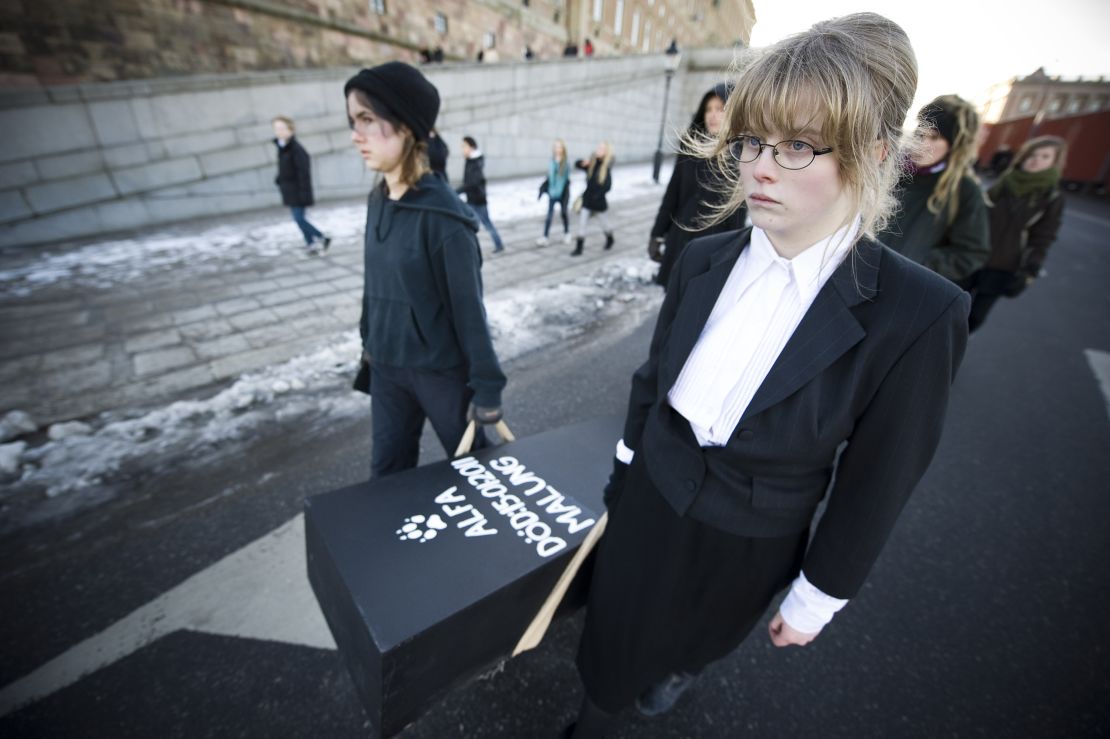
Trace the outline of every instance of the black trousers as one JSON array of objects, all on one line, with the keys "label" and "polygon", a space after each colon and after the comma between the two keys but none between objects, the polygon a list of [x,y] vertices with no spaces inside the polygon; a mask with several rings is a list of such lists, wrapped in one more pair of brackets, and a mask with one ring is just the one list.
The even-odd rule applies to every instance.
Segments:
[{"label": "black trousers", "polygon": [[608,528],[599,546],[592,578],[585,625],[578,655],[578,666],[588,698],[605,712],[616,713],[629,706],[641,692],[673,672],[695,673],[734,650],[756,625],[777,593],[789,585],[800,569],[808,538],[808,529],[787,537],[763,538],[736,536],[677,514],[655,488],[638,453],[630,469],[621,495],[611,510]]},{"label": "black trousers", "polygon": [[[430,420],[437,436],[449,457],[453,456],[467,424],[466,413],[473,393],[467,384],[467,369],[463,367],[440,371],[383,366],[375,363],[371,372],[372,452],[371,477],[380,477],[415,467],[419,459],[419,442],[425,420]],[[473,449],[486,446],[486,437],[479,427]]]},{"label": "black trousers", "polygon": [[984,323],[990,311],[1001,297],[1015,297],[1023,292],[1027,286],[1027,279],[1024,273],[983,268],[971,276],[969,290],[972,296],[972,303],[969,316],[969,331],[974,332]]}]

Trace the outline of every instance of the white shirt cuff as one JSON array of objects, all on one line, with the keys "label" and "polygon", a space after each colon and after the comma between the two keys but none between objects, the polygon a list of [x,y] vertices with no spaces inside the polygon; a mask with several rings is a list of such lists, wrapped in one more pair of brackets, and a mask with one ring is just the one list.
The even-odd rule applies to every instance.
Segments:
[{"label": "white shirt cuff", "polygon": [[848,603],[848,599],[840,599],[829,596],[808,581],[803,573],[800,573],[793,583],[789,592],[780,607],[780,612],[785,622],[795,630],[805,634],[816,634],[831,621],[834,615]]},{"label": "white shirt cuff", "polygon": [[615,454],[616,458],[621,462],[625,464],[631,464],[633,460],[635,452],[625,445],[623,438],[617,442]]}]

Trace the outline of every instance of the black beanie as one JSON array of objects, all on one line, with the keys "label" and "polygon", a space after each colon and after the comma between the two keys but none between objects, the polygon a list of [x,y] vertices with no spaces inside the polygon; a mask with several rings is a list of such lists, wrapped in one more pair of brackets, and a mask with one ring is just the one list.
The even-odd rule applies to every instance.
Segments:
[{"label": "black beanie", "polygon": [[938,99],[924,106],[918,114],[918,119],[923,125],[933,127],[937,130],[938,134],[947,141],[950,147],[954,145],[954,141],[957,133],[957,119],[955,110],[945,105]]},{"label": "black beanie", "polygon": [[362,70],[346,82],[344,89],[345,100],[352,89],[360,90],[385,105],[389,110],[381,112],[391,114],[412,131],[417,141],[426,141],[429,137],[429,131],[434,128],[440,105],[440,98],[437,90],[418,69],[400,61],[391,61],[372,68]]}]

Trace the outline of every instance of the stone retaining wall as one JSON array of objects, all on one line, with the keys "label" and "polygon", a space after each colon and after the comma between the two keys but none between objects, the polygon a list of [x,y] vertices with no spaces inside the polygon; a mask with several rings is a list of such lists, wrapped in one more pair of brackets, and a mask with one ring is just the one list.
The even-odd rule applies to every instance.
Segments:
[{"label": "stone retaining wall", "polygon": [[[216,214],[230,214],[271,206],[281,201],[274,185],[275,155],[269,120],[277,114],[295,119],[298,138],[312,155],[317,201],[365,195],[375,179],[351,148],[341,89],[353,69],[181,78],[43,88],[0,93],[0,124],[9,144],[0,151],[0,247],[11,248],[84,238]],[[474,135],[486,155],[488,178],[545,173],[552,139],[565,138],[573,158],[586,156],[602,138],[610,140],[622,161],[650,160],[656,146],[664,93],[663,56],[635,57],[485,65],[447,64],[426,70],[444,98],[438,127],[452,150],[448,170],[454,182],[462,177],[461,136]],[[723,76],[732,56],[730,49],[686,53],[672,83],[668,109],[668,150],[673,146],[673,131],[686,125],[702,93]]]}]

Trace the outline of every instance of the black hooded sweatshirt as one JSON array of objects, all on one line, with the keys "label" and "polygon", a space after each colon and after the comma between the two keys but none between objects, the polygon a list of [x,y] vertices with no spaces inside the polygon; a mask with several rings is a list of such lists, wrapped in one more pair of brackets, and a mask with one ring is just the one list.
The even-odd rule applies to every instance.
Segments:
[{"label": "black hooded sweatshirt", "polygon": [[[664,254],[656,282],[666,287],[673,266],[688,242],[694,238],[744,228],[746,209],[743,205],[722,221],[703,230],[691,231],[702,217],[711,213],[709,205],[720,205],[726,198],[727,184],[709,161],[680,153],[676,159],[674,169],[650,235],[653,238],[664,238]],[[706,133],[705,112],[711,97],[727,100],[728,88],[723,83],[706,92],[690,125],[690,133]]]},{"label": "black hooded sweatshirt", "polygon": [[481,260],[477,237],[479,224],[470,210],[440,177],[428,172],[396,202],[387,198],[384,182],[370,193],[366,227],[363,307],[360,328],[363,344],[373,362],[388,366],[440,371],[466,365],[469,385],[475,394],[472,402],[481,407],[500,407],[501,392],[506,382],[493,347],[482,298]]}]

